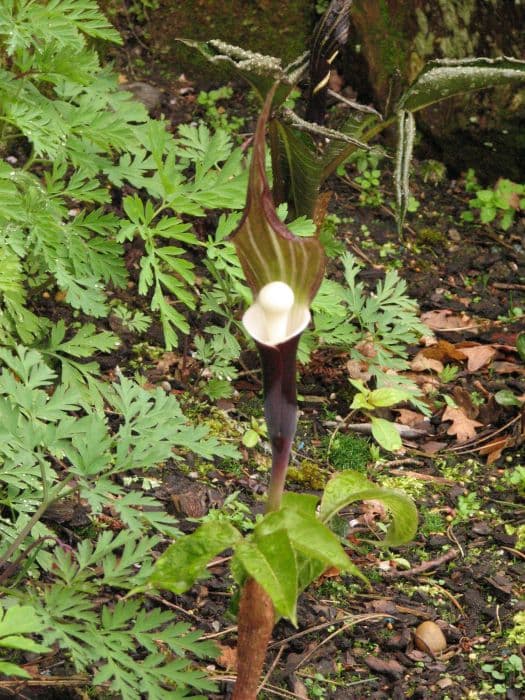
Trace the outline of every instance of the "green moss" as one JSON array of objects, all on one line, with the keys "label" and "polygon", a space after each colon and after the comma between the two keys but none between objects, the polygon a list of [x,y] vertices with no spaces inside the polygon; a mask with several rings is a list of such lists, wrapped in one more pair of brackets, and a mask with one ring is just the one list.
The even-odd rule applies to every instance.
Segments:
[{"label": "green moss", "polygon": [[447,239],[445,233],[437,229],[431,227],[425,226],[418,229],[417,232],[416,242],[420,245],[432,246],[438,244],[442,245],[446,243]]},{"label": "green moss", "polygon": [[291,467],[288,472],[288,477],[289,481],[300,484],[305,487],[315,490],[322,490],[326,484],[327,476],[325,472],[320,468],[318,464],[309,460],[303,460],[298,468]]},{"label": "green moss", "polygon": [[406,476],[382,476],[381,481],[381,487],[390,488],[402,491],[407,495],[410,496],[416,500],[423,496],[428,484],[412,477]]},{"label": "green moss", "polygon": [[351,469],[362,473],[366,473],[367,463],[371,460],[369,440],[354,434],[339,435],[332,441],[328,456],[328,460],[333,467],[339,470],[344,470]]},{"label": "green moss", "polygon": [[422,534],[426,536],[437,533],[441,533],[446,530],[447,524],[445,520],[441,514],[433,510],[421,509],[420,512],[422,522],[419,529]]}]

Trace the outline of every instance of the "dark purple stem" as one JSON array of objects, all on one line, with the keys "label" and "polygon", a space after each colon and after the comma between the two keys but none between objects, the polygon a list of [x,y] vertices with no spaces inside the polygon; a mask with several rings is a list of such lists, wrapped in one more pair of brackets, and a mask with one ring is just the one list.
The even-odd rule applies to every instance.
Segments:
[{"label": "dark purple stem", "polygon": [[272,469],[268,493],[267,512],[279,509],[297,423],[296,359],[300,333],[286,342],[277,346],[269,346],[257,343],[260,355],[263,374],[263,388],[265,400],[264,409],[272,451]]}]

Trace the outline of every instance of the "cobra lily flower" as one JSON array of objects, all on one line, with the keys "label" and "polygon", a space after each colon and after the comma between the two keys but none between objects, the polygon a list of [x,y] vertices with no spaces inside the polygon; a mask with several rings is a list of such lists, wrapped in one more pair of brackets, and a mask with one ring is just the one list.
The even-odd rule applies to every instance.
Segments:
[{"label": "cobra lily flower", "polygon": [[297,238],[278,217],[265,172],[265,133],[275,88],[268,95],[257,125],[250,171],[247,200],[242,220],[232,238],[246,278],[255,300],[243,316],[243,324],[256,343],[260,355],[263,373],[263,388],[265,400],[265,416],[272,448],[272,471],[269,488],[267,510],[275,510],[279,507],[297,421],[296,386],[296,355],[300,335],[310,321],[309,306],[317,291],[324,275],[325,257],[323,248],[317,237]]}]

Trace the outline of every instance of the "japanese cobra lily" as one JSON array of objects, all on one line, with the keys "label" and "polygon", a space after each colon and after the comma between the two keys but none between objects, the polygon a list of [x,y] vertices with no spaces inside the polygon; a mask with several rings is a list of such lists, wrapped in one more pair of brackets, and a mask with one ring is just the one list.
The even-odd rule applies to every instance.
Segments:
[{"label": "japanese cobra lily", "polygon": [[272,471],[268,495],[267,511],[278,510],[297,422],[296,387],[296,355],[300,335],[310,322],[309,306],[317,291],[324,275],[325,257],[323,248],[317,237],[297,238],[278,217],[265,172],[265,132],[270,113],[274,89],[268,95],[256,128],[245,211],[239,226],[232,238],[247,281],[253,293],[254,301],[243,316],[243,324],[256,343],[260,355],[263,373],[263,388],[265,400],[265,416],[272,448]]}]

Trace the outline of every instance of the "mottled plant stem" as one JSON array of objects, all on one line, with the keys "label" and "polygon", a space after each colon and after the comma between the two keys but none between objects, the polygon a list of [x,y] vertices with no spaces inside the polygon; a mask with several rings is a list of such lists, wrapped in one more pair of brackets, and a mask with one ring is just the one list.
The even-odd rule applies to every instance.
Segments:
[{"label": "mottled plant stem", "polygon": [[279,510],[285,483],[286,475],[289,463],[292,443],[292,439],[279,439],[276,446],[272,445],[273,456],[272,457],[272,469],[270,481],[268,489],[268,496],[266,506],[266,512]]},{"label": "mottled plant stem", "polygon": [[[278,346],[258,345],[263,372],[263,387],[265,399],[265,416],[272,448],[272,468],[266,508],[267,512],[279,510],[297,422],[296,385],[296,357],[299,335]],[[271,599],[261,586],[252,579],[248,579],[242,588],[238,621],[238,673],[232,700],[255,700],[265,658],[267,645],[274,625],[275,615]]]},{"label": "mottled plant stem", "polygon": [[256,700],[259,681],[266,654],[267,647],[275,621],[273,605],[269,596],[259,584],[253,579],[248,579],[243,588],[241,595],[238,619],[238,659],[237,678],[233,694],[232,700]]}]

